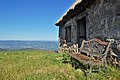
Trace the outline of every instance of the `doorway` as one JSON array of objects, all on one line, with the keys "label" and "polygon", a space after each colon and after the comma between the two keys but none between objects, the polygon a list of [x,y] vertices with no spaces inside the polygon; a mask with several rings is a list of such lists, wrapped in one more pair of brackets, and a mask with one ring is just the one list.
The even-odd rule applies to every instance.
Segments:
[{"label": "doorway", "polygon": [[87,29],[86,24],[86,17],[85,17],[81,18],[81,19],[77,21],[77,39],[78,47],[81,47],[82,41],[85,40],[86,40],[87,36],[86,38],[87,34],[87,32],[86,27]]},{"label": "doorway", "polygon": [[69,26],[65,28],[66,32],[66,42],[71,42],[71,26]]}]

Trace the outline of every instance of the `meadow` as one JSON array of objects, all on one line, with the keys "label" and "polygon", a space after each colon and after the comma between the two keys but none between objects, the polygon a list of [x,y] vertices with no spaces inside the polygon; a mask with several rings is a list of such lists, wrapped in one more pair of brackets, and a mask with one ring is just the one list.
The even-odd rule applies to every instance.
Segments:
[{"label": "meadow", "polygon": [[[0,51],[0,80],[84,80],[86,79],[83,72],[79,69],[75,70],[71,65],[72,64],[67,63],[63,63],[62,61],[63,57],[62,54],[56,53],[52,51],[36,50],[16,50],[12,51]],[[112,67],[108,67],[106,72],[94,73],[91,74],[91,80],[120,80],[120,69],[119,69]]]}]

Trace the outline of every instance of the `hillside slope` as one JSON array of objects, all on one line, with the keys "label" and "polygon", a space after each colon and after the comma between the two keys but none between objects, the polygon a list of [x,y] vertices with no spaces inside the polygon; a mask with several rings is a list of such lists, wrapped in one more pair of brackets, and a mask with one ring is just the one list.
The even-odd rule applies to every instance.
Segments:
[{"label": "hillside slope", "polygon": [[[66,64],[62,63],[62,56],[63,55],[48,51],[34,50],[23,50],[19,51],[9,51],[5,52],[1,51],[0,54],[0,80],[85,80],[85,77],[83,73],[80,69],[76,70],[69,64]],[[93,79],[91,80],[120,80],[120,70],[114,68],[110,68],[110,66],[106,72],[107,73],[93,73],[91,78]]]}]

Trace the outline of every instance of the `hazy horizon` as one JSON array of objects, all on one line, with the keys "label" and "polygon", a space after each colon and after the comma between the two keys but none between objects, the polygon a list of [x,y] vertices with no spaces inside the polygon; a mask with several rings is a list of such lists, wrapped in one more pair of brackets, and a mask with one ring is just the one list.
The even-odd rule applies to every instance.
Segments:
[{"label": "hazy horizon", "polygon": [[58,42],[58,40],[24,40],[20,39],[22,40],[0,40],[1,41],[54,41]]},{"label": "hazy horizon", "polygon": [[0,39],[0,49],[13,50],[17,50],[21,49],[19,50],[24,49],[37,49],[50,50],[58,50],[58,42],[56,41],[20,41],[16,40],[8,41],[10,40],[5,41],[1,41]]}]

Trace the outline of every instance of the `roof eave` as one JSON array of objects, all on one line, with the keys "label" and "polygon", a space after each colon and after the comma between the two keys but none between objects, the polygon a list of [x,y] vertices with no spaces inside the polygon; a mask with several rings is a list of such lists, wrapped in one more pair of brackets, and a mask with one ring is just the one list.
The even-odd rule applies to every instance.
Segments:
[{"label": "roof eave", "polygon": [[77,15],[85,11],[86,9],[87,8],[88,8],[90,4],[91,4],[95,1],[97,0],[79,0],[82,2],[79,2],[73,6],[75,7],[71,9],[69,7],[69,9],[56,23],[55,25],[57,26],[61,26],[66,23],[66,21],[70,20],[70,18],[72,18]]},{"label": "roof eave", "polygon": [[67,15],[70,10],[74,9],[77,4],[81,3],[82,0],[76,0],[72,5],[64,14],[56,23],[56,24],[54,25],[59,26],[60,22],[62,22],[63,18]]}]

